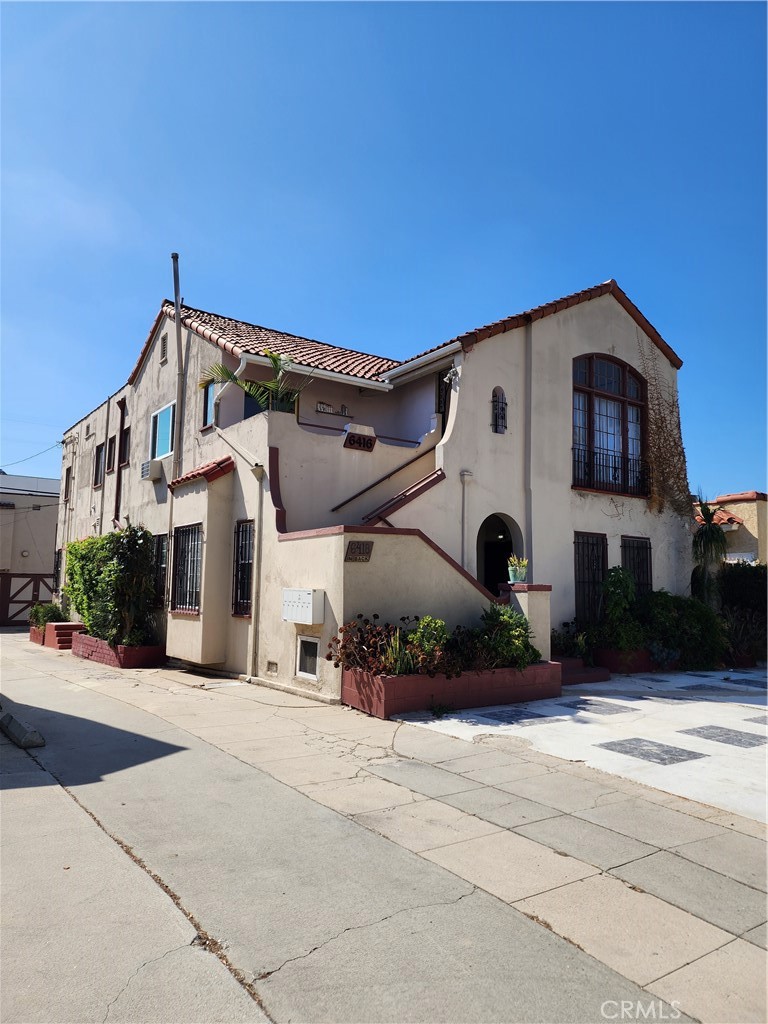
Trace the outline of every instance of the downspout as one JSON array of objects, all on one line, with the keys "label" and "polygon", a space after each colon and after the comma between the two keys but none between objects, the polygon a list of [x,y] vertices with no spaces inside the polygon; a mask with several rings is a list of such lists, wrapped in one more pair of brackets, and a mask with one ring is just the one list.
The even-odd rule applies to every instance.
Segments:
[{"label": "downspout", "polygon": [[113,525],[119,528],[119,523],[121,506],[123,467],[121,456],[124,432],[125,428],[126,406],[126,400],[124,396],[117,402],[120,412],[120,419],[119,428],[117,436],[117,447],[116,458],[117,458]]},{"label": "downspout", "polygon": [[529,321],[524,327],[525,393],[524,435],[524,483],[525,505],[525,550],[524,555],[528,560],[528,582],[535,580],[534,567],[532,495],[531,479],[532,475],[532,422],[533,406],[532,357],[532,322]]},{"label": "downspout", "polygon": [[263,489],[264,467],[256,464],[251,470],[257,480],[259,489],[258,506],[258,531],[256,535],[256,545],[254,571],[252,583],[252,629],[251,648],[249,664],[251,678],[259,678],[259,672],[261,591],[262,562],[263,558]]},{"label": "downspout", "polygon": [[[178,253],[172,253],[174,292],[174,311],[176,334],[177,372],[176,401],[174,413],[173,454],[171,480],[176,479],[179,475],[181,456],[180,448],[181,443],[182,408],[184,381],[184,374],[181,327],[181,310],[179,280]],[[168,507],[168,561],[172,562],[171,547],[173,535],[173,521],[174,493],[169,488]],[[166,573],[166,587],[165,604],[167,605],[171,580],[173,574],[172,570]]]},{"label": "downspout", "polygon": [[181,452],[180,448],[182,420],[182,407],[184,383],[184,374],[181,323],[181,310],[179,280],[178,253],[172,253],[174,290],[174,304],[176,336],[177,370],[176,403],[174,421],[174,446],[172,467],[172,479],[176,479],[179,475],[181,460]]},{"label": "downspout", "polygon": [[[105,496],[107,481],[107,464],[109,437],[109,429],[111,409],[111,397],[107,401],[106,422],[104,440],[101,493],[100,498],[99,523],[99,533],[103,534],[103,522],[105,502]],[[116,450],[114,455],[117,456]]]},{"label": "downspout", "polygon": [[460,479],[462,487],[461,514],[461,562],[462,568],[467,569],[466,560],[466,480],[474,476],[470,470],[465,469],[460,471]]}]

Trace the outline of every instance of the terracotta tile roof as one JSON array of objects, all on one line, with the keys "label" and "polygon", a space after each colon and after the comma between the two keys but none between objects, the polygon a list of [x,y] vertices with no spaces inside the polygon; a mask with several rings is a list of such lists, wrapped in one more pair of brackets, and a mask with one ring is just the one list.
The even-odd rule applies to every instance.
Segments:
[{"label": "terracotta tile roof", "polygon": [[678,370],[683,362],[622,290],[613,278],[599,285],[583,290],[534,308],[468,331],[405,361],[406,363],[457,342],[466,350],[481,341],[536,321],[545,317],[606,294],[611,294],[622,306]]},{"label": "terracotta tile roof", "polygon": [[[239,357],[243,353],[263,356],[269,351],[277,352],[291,359],[293,363],[375,381],[383,372],[398,366],[398,361],[337,346],[237,320],[183,305],[182,310],[182,323],[186,327]],[[161,310],[173,321],[174,317],[174,304],[166,300]]]},{"label": "terracotta tile roof", "polygon": [[182,485],[197,479],[203,478],[210,483],[234,470],[236,461],[230,456],[226,456],[219,459],[211,461],[200,466],[173,480],[168,484],[168,488],[172,491]]},{"label": "terracotta tile roof", "polygon": [[736,502],[763,501],[768,501],[768,496],[765,492],[749,491],[718,496],[713,502],[717,504],[724,504]]},{"label": "terracotta tile roof", "polygon": [[[743,519],[724,509],[717,509],[714,514],[713,520],[716,524],[721,526],[730,524],[743,525]],[[696,511],[694,518],[697,523],[703,524],[704,520],[700,514]]]},{"label": "terracotta tile roof", "polygon": [[[184,326],[238,357],[247,354],[264,356],[268,350],[288,356],[295,364],[334,372],[365,380],[377,381],[386,380],[390,372],[426,355],[436,352],[458,341],[467,351],[476,343],[606,294],[611,294],[622,306],[676,368],[682,367],[682,361],[621,289],[614,279],[601,284],[466,332],[406,360],[400,361],[345,348],[267,328],[184,305],[181,318]],[[134,383],[159,325],[164,317],[174,320],[174,304],[166,299],[162,304],[127,383]]]}]

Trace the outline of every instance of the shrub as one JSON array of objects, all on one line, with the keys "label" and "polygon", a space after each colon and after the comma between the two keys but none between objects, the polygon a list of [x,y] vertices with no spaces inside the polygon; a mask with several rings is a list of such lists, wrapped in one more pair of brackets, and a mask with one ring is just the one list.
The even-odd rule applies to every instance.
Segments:
[{"label": "shrub", "polygon": [[767,582],[766,564],[753,564],[741,561],[733,563],[724,563],[719,570],[717,581],[720,598],[724,608],[736,608],[754,611],[765,619],[767,610],[766,590]]},{"label": "shrub", "polygon": [[765,617],[755,610],[748,608],[731,608],[725,607],[722,613],[722,619],[725,629],[727,648],[727,659],[733,663],[737,658],[748,658],[761,659],[765,657],[766,645],[766,622]]},{"label": "shrub", "polygon": [[339,627],[338,635],[330,640],[326,657],[337,667],[362,670],[376,674],[421,674],[433,676],[441,672],[449,678],[471,670],[477,671],[505,667],[523,669],[541,659],[540,652],[532,645],[530,627],[526,617],[508,607],[493,604],[482,616],[483,627],[471,628],[457,626],[450,635],[444,622],[429,616],[401,619],[402,626],[380,622],[378,614],[368,618],[360,614],[353,620]]},{"label": "shrub", "polygon": [[489,660],[488,668],[511,667],[521,670],[541,660],[541,654],[533,645],[530,625],[525,616],[506,605],[492,604],[481,616],[483,627],[483,646],[487,649]]},{"label": "shrub", "polygon": [[663,590],[652,592],[642,596],[635,605],[636,615],[650,642],[658,651],[666,652],[667,664],[678,661],[678,667],[683,670],[712,669],[722,663],[726,648],[725,632],[721,619],[706,605],[698,599],[672,595]]},{"label": "shrub", "polygon": [[578,628],[576,621],[564,622],[560,630],[555,629],[551,630],[551,646],[553,654],[564,657],[580,658],[584,659],[588,657],[588,639],[587,632]]},{"label": "shrub", "polygon": [[610,569],[603,584],[603,619],[590,633],[590,639],[593,645],[621,651],[637,650],[645,647],[647,640],[646,630],[635,615],[636,593],[635,581],[631,573],[622,567],[616,566]]},{"label": "shrub", "polygon": [[38,628],[44,628],[47,623],[52,622],[59,622],[66,621],[66,618],[59,606],[53,603],[37,603],[29,610],[29,624]]},{"label": "shrub", "polygon": [[85,625],[88,633],[113,645],[120,644],[135,646],[154,642],[155,636],[154,611],[154,558],[153,535],[141,527],[130,526],[123,530],[71,543],[67,548],[67,579],[66,594]]}]

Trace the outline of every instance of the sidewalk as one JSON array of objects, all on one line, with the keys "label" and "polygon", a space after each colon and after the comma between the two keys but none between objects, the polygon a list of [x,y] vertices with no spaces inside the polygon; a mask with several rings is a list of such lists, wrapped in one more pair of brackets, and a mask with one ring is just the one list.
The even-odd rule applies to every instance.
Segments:
[{"label": "sidewalk", "polygon": [[[228,963],[254,985],[268,1016],[274,1021],[600,1021],[617,1019],[622,1000],[639,1020],[665,1013],[719,1024],[765,1022],[766,830],[754,821],[542,753],[512,736],[499,748],[316,703],[272,690],[164,670],[118,673],[30,645],[23,636],[3,636],[3,691],[48,741],[34,755],[100,823],[148,866],[208,934],[221,942]],[[22,819],[3,857],[5,940],[18,954],[3,964],[3,1021],[102,1021],[84,990],[78,1015],[61,1002],[61,979],[72,969],[67,955],[43,936],[67,934],[67,894],[48,899],[54,862],[38,870],[44,881],[18,894],[30,861],[28,820]],[[69,802],[84,834],[93,830],[172,908],[170,900],[63,790],[25,785],[20,789],[41,820],[47,813],[41,792]],[[145,1005],[113,1020],[259,1020],[259,1008],[213,955],[202,950],[242,994],[250,1016],[237,1017],[214,1002],[194,1019]],[[108,974],[116,926],[102,913],[100,944],[111,955],[92,959],[91,986]],[[152,932],[137,902],[120,931]],[[43,943],[48,960],[33,986],[23,982]]]}]

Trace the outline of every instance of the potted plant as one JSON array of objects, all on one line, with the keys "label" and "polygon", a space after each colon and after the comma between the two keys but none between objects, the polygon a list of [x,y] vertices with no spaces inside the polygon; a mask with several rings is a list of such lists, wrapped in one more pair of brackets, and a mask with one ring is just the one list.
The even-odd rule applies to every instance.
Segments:
[{"label": "potted plant", "polygon": [[528,566],[528,558],[520,558],[513,554],[508,559],[508,574],[510,583],[521,583],[526,582]]}]

